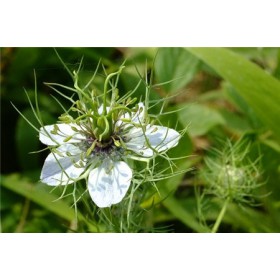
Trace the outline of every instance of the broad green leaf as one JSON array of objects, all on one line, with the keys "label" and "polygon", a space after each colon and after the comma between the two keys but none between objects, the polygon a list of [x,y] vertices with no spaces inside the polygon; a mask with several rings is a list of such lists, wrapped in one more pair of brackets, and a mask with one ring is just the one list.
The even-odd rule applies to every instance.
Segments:
[{"label": "broad green leaf", "polygon": [[[232,225],[233,228],[240,230],[241,229],[246,231],[244,232],[249,232],[253,233],[258,232],[272,232],[279,231],[278,226],[270,215],[265,214],[257,209],[251,207],[241,206],[234,203],[230,203],[227,208],[227,210],[223,219],[223,223]],[[216,220],[219,213],[223,205],[223,201],[220,201],[214,198],[212,202],[211,208],[205,213],[205,217],[209,224],[211,222]]]},{"label": "broad green leaf", "polygon": [[217,125],[221,125],[225,124],[225,122],[222,116],[215,110],[208,107],[208,106],[196,104],[193,104],[185,106],[178,112],[179,120],[183,126],[188,126],[188,132],[193,136],[197,136],[204,135],[215,126]]},{"label": "broad green leaf", "polygon": [[[53,196],[55,195],[49,193],[44,189],[44,185],[40,183],[35,183],[37,184],[32,183],[26,178],[19,176],[19,174],[12,174],[10,175],[1,175],[1,185],[6,188],[14,192],[27,198],[41,206],[49,211],[66,220],[72,222],[75,218],[75,212],[73,208],[64,201],[62,200],[54,201],[59,197]],[[86,222],[92,231],[97,231],[94,227],[87,223],[87,222],[78,212],[78,217]]]},{"label": "broad green leaf", "polygon": [[280,48],[278,48],[277,63],[276,69],[275,70],[274,75],[279,81],[280,79]]},{"label": "broad green leaf", "polygon": [[237,133],[244,133],[250,131],[252,131],[252,127],[250,124],[250,123],[247,118],[244,117],[244,115],[240,116],[237,114],[229,111],[225,109],[220,109],[219,112],[223,118],[225,122],[225,126],[227,130]]},{"label": "broad green leaf", "polygon": [[[265,139],[261,141],[262,143],[273,149],[277,152],[280,153],[280,144],[277,142],[272,140],[266,139]],[[277,156],[276,154],[275,156]]]},{"label": "broad green leaf", "polygon": [[264,47],[266,48],[260,47],[233,47],[228,49],[232,50],[234,52],[239,54],[246,58],[254,61],[258,63],[263,66],[263,67],[269,71],[273,70],[276,66],[277,58],[278,48],[274,47]]},{"label": "broad green leaf", "polygon": [[259,210],[249,207],[243,208],[235,204],[230,204],[227,210],[226,216],[228,217],[232,224],[239,225],[241,228],[246,229],[246,232],[279,232],[279,224],[276,224],[272,216],[268,214],[265,214],[261,211],[257,211]]},{"label": "broad green leaf", "polygon": [[219,75],[229,82],[236,88],[238,92],[253,109],[261,121],[274,132],[276,137],[280,138],[279,111],[280,113],[280,82],[272,76],[267,73],[258,66],[239,55],[229,50],[221,48],[188,48],[188,50],[214,69]]},{"label": "broad green leaf", "polygon": [[173,93],[182,88],[190,82],[194,76],[198,68],[199,60],[194,56],[186,50],[182,48],[160,48],[156,57],[155,62],[155,74],[157,83],[167,83],[162,85],[165,91]]},{"label": "broad green leaf", "polygon": [[69,221],[73,220],[75,216],[74,208],[73,209],[63,201],[60,200],[56,202],[53,201],[58,198],[48,192],[43,188],[43,184],[35,184],[28,181],[27,178],[20,177],[18,174],[12,174],[10,175],[2,175],[1,178],[2,185],[8,189],[14,192],[30,199],[36,203],[40,205],[46,209]]},{"label": "broad green leaf", "polygon": [[147,63],[149,64],[150,61],[153,61],[153,59],[156,55],[158,49],[157,48],[149,47],[151,48],[139,47],[134,47],[132,48],[127,48],[125,49],[123,54],[126,60],[126,61],[125,65],[128,66],[128,65],[132,65],[135,67],[136,64],[137,66],[137,67],[142,64],[146,68]]},{"label": "broad green leaf", "polygon": [[255,129],[259,129],[263,127],[263,125],[259,119],[256,115],[254,111],[248,104],[244,99],[236,90],[233,86],[227,83],[224,85],[225,89],[225,93],[231,102],[233,102],[237,107],[240,111],[242,111],[246,118],[245,123],[249,121],[250,126]]},{"label": "broad green leaf", "polygon": [[260,149],[262,155],[261,158],[261,164],[263,168],[263,177],[265,180],[265,185],[264,185],[267,193],[272,195],[267,197],[269,198],[264,200],[269,204],[270,204],[269,200],[273,201],[280,200],[280,184],[279,186],[280,178],[280,164],[279,147],[279,143],[275,143],[274,141],[269,141],[265,140],[260,142],[260,144],[255,147],[256,150]]}]

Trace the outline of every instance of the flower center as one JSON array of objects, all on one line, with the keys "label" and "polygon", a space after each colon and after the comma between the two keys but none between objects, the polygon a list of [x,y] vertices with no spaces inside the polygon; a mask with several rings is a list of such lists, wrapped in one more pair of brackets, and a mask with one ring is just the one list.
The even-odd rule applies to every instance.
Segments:
[{"label": "flower center", "polygon": [[[97,139],[90,137],[89,138],[83,141],[80,148],[85,151],[86,155],[91,158],[96,157],[100,160],[103,160],[107,158],[110,158],[114,160],[119,160],[121,159],[124,152],[124,148],[116,146],[112,138],[109,139],[105,141],[104,140],[100,141]],[[115,138],[119,138],[116,135]]]},{"label": "flower center", "polygon": [[103,116],[98,117],[97,121],[93,125],[93,133],[95,136],[100,142],[104,142],[109,141],[112,134],[113,129],[112,126],[113,126],[112,119],[111,117],[105,116],[101,115]]},{"label": "flower center", "polygon": [[94,152],[98,153],[99,152],[107,153],[109,154],[116,146],[114,144],[112,139],[109,139],[109,141],[98,141],[96,142],[96,146],[94,150]]}]

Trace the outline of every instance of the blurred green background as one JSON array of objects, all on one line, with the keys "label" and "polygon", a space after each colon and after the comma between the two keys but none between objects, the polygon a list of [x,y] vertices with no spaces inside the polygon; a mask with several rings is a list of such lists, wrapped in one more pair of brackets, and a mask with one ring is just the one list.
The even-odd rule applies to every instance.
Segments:
[{"label": "blurred green background", "polygon": [[[260,156],[261,176],[261,187],[256,190],[256,204],[252,206],[230,203],[219,232],[280,232],[280,125],[280,50],[276,48],[102,48],[57,48],[58,53],[71,70],[77,69],[80,61],[83,56],[82,79],[87,80],[92,76],[100,58],[108,72],[116,71],[126,58],[126,66],[119,83],[120,92],[124,93],[134,88],[139,81],[138,71],[142,74],[146,68],[154,86],[151,93],[151,98],[157,100],[173,95],[166,107],[167,111],[176,111],[173,115],[162,116],[161,120],[164,124],[181,128],[188,126],[188,131],[178,146],[170,151],[170,155],[191,156],[178,163],[186,168],[194,167],[192,171],[158,183],[159,194],[151,193],[142,204],[143,208],[148,209],[143,216],[143,231],[149,231],[185,232],[206,232],[213,225],[223,203],[221,199],[210,195],[201,203],[198,193],[206,187],[207,183],[202,180],[199,174],[205,167],[205,157],[209,156],[211,148],[221,148],[221,141],[228,139],[234,142],[242,138],[251,142],[252,146],[250,156],[253,160]],[[12,102],[32,123],[36,124],[24,88],[34,102],[34,71],[35,69],[41,113],[46,124],[53,124],[62,112],[60,107],[51,96],[54,92],[43,82],[60,83],[71,87],[73,82],[52,48],[1,48],[1,55],[1,232],[68,232],[75,216],[71,201],[66,199],[53,202],[60,193],[50,192],[52,188],[39,182],[40,171],[48,152],[29,154],[45,147],[39,142],[37,133],[17,112],[11,105]],[[82,213],[78,213],[81,221],[78,232],[88,232],[95,230]],[[135,93],[138,98],[144,97],[145,87],[141,84]],[[96,80],[96,87],[102,87],[102,80]],[[156,204],[150,209],[151,201]],[[150,113],[156,112],[156,106]]]}]

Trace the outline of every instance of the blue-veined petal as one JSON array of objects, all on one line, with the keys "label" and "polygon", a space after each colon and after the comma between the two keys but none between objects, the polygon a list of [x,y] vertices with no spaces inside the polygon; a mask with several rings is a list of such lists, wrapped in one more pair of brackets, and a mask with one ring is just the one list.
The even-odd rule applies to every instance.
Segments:
[{"label": "blue-veined petal", "polygon": [[80,127],[75,124],[58,124],[54,125],[47,125],[43,127],[40,128],[40,131],[39,138],[42,143],[46,145],[60,145],[66,143],[77,143],[86,138],[86,137],[78,132],[76,131],[80,129]]},{"label": "blue-veined petal", "polygon": [[77,179],[82,173],[85,169],[80,165],[85,165],[85,162],[82,162],[80,157],[81,151],[75,146],[71,144],[65,144],[57,149],[57,152],[51,153],[48,155],[46,159],[42,169],[40,178],[42,182],[52,186],[64,185],[73,183],[73,180]]},{"label": "blue-veined petal", "polygon": [[131,150],[136,153],[144,157],[151,157],[154,155],[155,151],[160,153],[169,149],[176,146],[180,138],[180,134],[176,130],[161,126],[153,125],[153,126],[149,125],[145,128],[138,128],[134,127],[125,135],[126,141],[126,145],[127,149]]},{"label": "blue-veined petal", "polygon": [[132,171],[130,167],[126,163],[122,161],[116,162],[109,160],[105,160],[100,166],[94,169],[89,173],[88,182],[88,190],[91,197],[95,204],[100,208],[105,207],[109,207],[113,204],[119,203],[123,198],[128,190],[131,182],[132,176]]}]

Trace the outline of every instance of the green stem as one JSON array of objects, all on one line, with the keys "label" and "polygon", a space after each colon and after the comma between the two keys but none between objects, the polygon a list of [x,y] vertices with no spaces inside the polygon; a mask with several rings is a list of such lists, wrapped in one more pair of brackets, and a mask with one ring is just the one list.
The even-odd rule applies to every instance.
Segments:
[{"label": "green stem", "polygon": [[101,134],[99,136],[99,141],[106,140],[109,138],[110,138],[110,125],[107,118],[103,116],[99,118],[102,118],[104,120],[105,124],[105,128]]},{"label": "green stem", "polygon": [[215,223],[213,228],[212,229],[211,233],[215,233],[217,232],[220,225],[224,216],[228,205],[230,201],[230,198],[227,198],[223,206]]},{"label": "green stem", "polygon": [[15,231],[16,233],[20,233],[23,232],[24,227],[28,214],[30,207],[30,199],[26,198],[24,203],[21,216],[20,221]]},{"label": "green stem", "polygon": [[103,113],[101,113],[105,116],[107,114],[106,109],[106,99],[108,84],[110,79],[114,76],[120,74],[120,73],[124,67],[123,65],[117,72],[112,73],[107,76],[104,84],[104,88],[103,103]]}]

